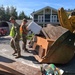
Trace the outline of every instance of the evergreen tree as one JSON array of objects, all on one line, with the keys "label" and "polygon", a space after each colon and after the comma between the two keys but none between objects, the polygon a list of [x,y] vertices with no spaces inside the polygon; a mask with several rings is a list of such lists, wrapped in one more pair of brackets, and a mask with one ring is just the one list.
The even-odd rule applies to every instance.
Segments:
[{"label": "evergreen tree", "polygon": [[6,8],[6,13],[5,11],[6,15],[6,21],[9,21],[10,15],[10,9],[8,5]]},{"label": "evergreen tree", "polygon": [[20,19],[26,18],[27,20],[27,17],[24,12],[25,11],[20,12],[18,19],[19,18]]},{"label": "evergreen tree", "polygon": [[3,4],[0,8],[0,20],[5,20],[5,7],[4,9]]},{"label": "evergreen tree", "polygon": [[14,16],[17,20],[17,14],[16,7],[15,9],[12,5],[10,8],[10,16]]},{"label": "evergreen tree", "polygon": [[9,6],[6,7],[6,11],[3,5],[1,6],[0,7],[0,21],[4,20],[5,21],[9,21],[10,16],[13,16],[17,19],[24,19],[22,18],[30,19],[30,16],[28,16],[23,12],[25,11],[20,12],[19,17],[17,14],[16,8],[12,6],[9,7]]}]

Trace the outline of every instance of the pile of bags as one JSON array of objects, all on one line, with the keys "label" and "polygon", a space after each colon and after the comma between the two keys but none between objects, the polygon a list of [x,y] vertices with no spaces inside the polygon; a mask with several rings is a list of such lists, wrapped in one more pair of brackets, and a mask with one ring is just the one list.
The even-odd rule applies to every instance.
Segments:
[{"label": "pile of bags", "polygon": [[41,69],[42,75],[62,75],[64,72],[62,69],[58,68],[53,64],[48,64],[50,65],[41,66]]}]

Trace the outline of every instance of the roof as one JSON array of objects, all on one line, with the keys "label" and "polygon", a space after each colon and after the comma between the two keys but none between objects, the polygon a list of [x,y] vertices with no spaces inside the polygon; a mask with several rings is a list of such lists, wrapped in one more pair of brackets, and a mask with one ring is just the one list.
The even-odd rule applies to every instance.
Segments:
[{"label": "roof", "polygon": [[[16,22],[20,25],[22,22],[22,20],[16,20]],[[32,20],[26,20],[28,21],[27,24],[28,26]]]},{"label": "roof", "polygon": [[31,15],[36,14],[43,10],[49,8],[47,9],[52,9],[57,12],[57,9],[53,8],[49,6],[47,6],[43,8],[38,10],[31,13]]}]

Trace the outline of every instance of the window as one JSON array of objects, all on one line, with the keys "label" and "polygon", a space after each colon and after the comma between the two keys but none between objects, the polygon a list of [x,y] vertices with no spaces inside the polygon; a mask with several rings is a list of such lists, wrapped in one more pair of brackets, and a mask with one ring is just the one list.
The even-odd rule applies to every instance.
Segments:
[{"label": "window", "polygon": [[45,17],[45,22],[50,22],[50,14],[46,14]]},{"label": "window", "polygon": [[0,22],[0,27],[8,27],[8,23],[6,22]]},{"label": "window", "polygon": [[57,22],[57,15],[52,15],[52,22]]},{"label": "window", "polygon": [[43,22],[43,15],[38,15],[38,22]]}]

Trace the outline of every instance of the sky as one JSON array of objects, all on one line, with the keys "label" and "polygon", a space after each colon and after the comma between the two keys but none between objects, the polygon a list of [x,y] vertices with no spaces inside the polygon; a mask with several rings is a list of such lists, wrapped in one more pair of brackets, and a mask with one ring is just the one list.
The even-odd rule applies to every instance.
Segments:
[{"label": "sky", "polygon": [[49,6],[58,10],[59,8],[64,7],[64,9],[70,9],[68,8],[73,9],[75,8],[75,0],[0,0],[0,6],[2,6],[2,5],[6,8],[8,5],[10,7],[11,6],[15,7],[17,12],[18,12],[18,14],[22,11],[24,11],[25,14],[29,16],[30,16],[33,11],[36,11],[43,8],[47,6]]}]

